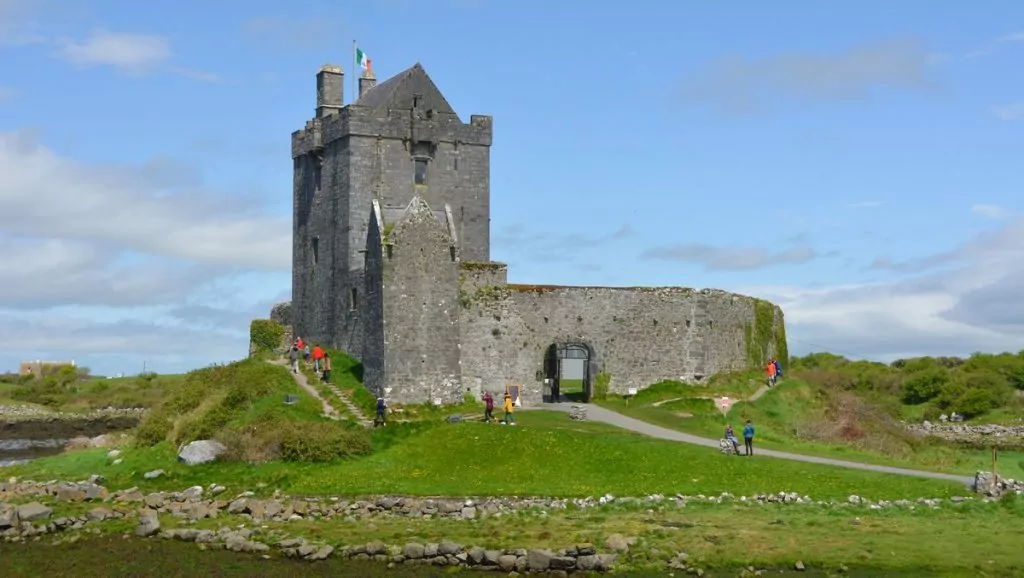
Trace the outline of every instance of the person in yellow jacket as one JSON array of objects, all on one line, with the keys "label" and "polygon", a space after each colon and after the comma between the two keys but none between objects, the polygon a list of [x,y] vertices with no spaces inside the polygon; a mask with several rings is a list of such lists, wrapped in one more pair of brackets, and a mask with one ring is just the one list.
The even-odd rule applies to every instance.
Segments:
[{"label": "person in yellow jacket", "polygon": [[507,391],[504,396],[503,411],[504,409],[504,425],[515,425],[515,421],[513,413],[514,411],[514,405],[510,395]]}]

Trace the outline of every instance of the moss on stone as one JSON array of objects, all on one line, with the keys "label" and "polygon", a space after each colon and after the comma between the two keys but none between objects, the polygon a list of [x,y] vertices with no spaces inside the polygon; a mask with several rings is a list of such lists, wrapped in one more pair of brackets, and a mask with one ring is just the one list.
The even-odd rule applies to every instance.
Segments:
[{"label": "moss on stone", "polygon": [[474,304],[478,303],[495,302],[507,297],[508,291],[506,286],[485,285],[477,288],[474,293],[470,294],[461,287],[459,290],[459,305],[468,310]]},{"label": "moss on stone", "polygon": [[491,262],[461,261],[459,264],[460,268],[466,270],[482,270],[491,271],[503,269],[507,267],[505,263]]},{"label": "moss on stone", "polygon": [[[770,353],[773,349],[776,356],[781,357],[781,353],[778,347],[779,338],[774,330],[776,306],[769,302],[759,299],[753,299],[754,317],[753,324],[749,323],[744,326],[745,346],[748,365],[752,367],[758,367],[765,363]],[[782,342],[785,343],[785,337],[783,333]]]},{"label": "moss on stone", "polygon": [[285,331],[284,326],[274,321],[267,319],[256,319],[251,322],[250,329],[250,338],[253,354],[273,353],[281,349]]}]

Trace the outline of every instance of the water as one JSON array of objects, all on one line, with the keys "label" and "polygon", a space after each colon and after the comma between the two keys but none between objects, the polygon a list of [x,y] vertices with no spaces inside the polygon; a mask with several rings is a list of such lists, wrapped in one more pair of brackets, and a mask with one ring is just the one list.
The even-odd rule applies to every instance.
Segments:
[{"label": "water", "polygon": [[64,451],[69,441],[68,439],[0,439],[0,467],[24,464],[35,458],[59,454]]}]

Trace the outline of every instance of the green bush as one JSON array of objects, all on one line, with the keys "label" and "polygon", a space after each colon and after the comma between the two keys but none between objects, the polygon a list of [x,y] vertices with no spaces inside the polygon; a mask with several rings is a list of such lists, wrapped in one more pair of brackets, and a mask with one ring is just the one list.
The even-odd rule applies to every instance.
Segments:
[{"label": "green bush", "polygon": [[267,319],[256,319],[251,322],[250,329],[250,339],[257,353],[264,353],[275,352],[281,349],[285,333],[285,327],[274,321]]},{"label": "green bush", "polygon": [[903,383],[903,402],[910,404],[918,404],[927,402],[939,396],[942,392],[943,388],[950,380],[949,372],[944,368],[935,366],[910,374]]},{"label": "green bush", "polygon": [[598,372],[595,377],[592,394],[593,400],[603,400],[607,398],[611,379],[611,374],[604,372]]},{"label": "green bush", "polygon": [[155,410],[148,412],[139,425],[135,430],[135,444],[142,447],[147,447],[155,445],[166,440],[170,433],[173,427],[173,423],[168,414],[162,410]]},{"label": "green bush", "polygon": [[280,449],[282,459],[295,462],[326,462],[356,456],[369,454],[372,449],[369,432],[364,428],[347,428],[335,422],[323,422],[293,425],[284,429],[281,440]]}]

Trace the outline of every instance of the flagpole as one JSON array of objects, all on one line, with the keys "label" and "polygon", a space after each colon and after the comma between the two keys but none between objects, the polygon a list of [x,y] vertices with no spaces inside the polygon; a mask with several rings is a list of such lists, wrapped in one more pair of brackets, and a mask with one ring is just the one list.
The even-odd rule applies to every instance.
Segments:
[{"label": "flagpole", "polygon": [[358,66],[357,61],[357,42],[354,38],[352,45],[352,59],[353,65],[351,75],[351,82],[352,96],[350,102],[355,102],[358,98],[356,85],[357,70]]}]

